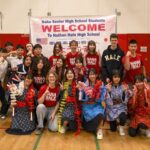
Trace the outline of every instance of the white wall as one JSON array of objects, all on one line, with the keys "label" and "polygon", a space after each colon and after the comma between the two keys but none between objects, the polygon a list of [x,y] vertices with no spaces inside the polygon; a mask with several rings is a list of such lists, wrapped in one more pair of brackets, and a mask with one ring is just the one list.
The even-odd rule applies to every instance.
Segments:
[{"label": "white wall", "polygon": [[118,27],[117,29],[118,33],[150,33],[150,0],[0,0],[0,10],[3,14],[3,27],[2,31],[0,28],[0,33],[29,33],[29,20],[28,13],[29,9],[32,9],[32,16],[46,16],[47,12],[51,12],[52,16],[72,16],[95,15],[107,15],[114,14],[116,9],[121,12],[121,16],[118,17]]}]

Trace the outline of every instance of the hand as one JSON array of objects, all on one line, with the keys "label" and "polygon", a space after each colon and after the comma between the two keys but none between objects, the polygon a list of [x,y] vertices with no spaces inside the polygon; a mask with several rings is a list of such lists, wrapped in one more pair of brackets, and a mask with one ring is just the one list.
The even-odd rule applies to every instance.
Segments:
[{"label": "hand", "polygon": [[64,85],[61,83],[59,83],[61,91],[62,90],[64,90]]},{"label": "hand", "polygon": [[50,85],[49,87],[49,84],[44,94],[47,95],[49,92]]},{"label": "hand", "polygon": [[128,90],[129,86],[127,84],[123,84],[122,86],[123,90],[124,91]]},{"label": "hand", "polygon": [[105,110],[106,107],[106,104],[103,100],[101,103],[101,104]]},{"label": "hand", "polygon": [[106,78],[106,82],[109,83],[110,81],[110,79],[108,78]]},{"label": "hand", "polygon": [[131,52],[129,50],[126,54],[127,57],[131,56]]},{"label": "hand", "polygon": [[107,89],[110,93],[112,86],[109,82],[106,86]]},{"label": "hand", "polygon": [[82,69],[81,69],[79,73],[79,74],[83,75],[84,73]]},{"label": "hand", "polygon": [[49,120],[52,121],[53,121],[55,117],[55,113],[54,112],[50,115]]}]

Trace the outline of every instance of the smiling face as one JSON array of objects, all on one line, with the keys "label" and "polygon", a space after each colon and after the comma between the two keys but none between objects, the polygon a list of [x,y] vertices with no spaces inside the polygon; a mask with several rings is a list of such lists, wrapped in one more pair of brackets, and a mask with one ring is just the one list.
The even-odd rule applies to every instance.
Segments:
[{"label": "smiling face", "polygon": [[27,68],[28,67],[30,66],[32,62],[31,57],[26,57],[24,64]]},{"label": "smiling face", "polygon": [[57,59],[56,64],[57,67],[59,68],[63,66],[63,60],[61,59]]},{"label": "smiling face", "polygon": [[34,55],[36,56],[40,56],[42,52],[42,49],[38,47],[39,48],[35,48],[34,51]]},{"label": "smiling face", "polygon": [[42,70],[44,65],[42,60],[40,60],[37,65],[37,69]]},{"label": "smiling face", "polygon": [[76,52],[78,46],[76,42],[71,42],[73,43],[70,43],[71,52]]},{"label": "smiling face", "polygon": [[137,80],[136,80],[135,84],[138,90],[142,90],[144,87],[144,82]]},{"label": "smiling face", "polygon": [[121,80],[119,75],[114,75],[112,79],[113,81],[113,82],[114,85],[118,85],[120,83],[120,79]]},{"label": "smiling face", "polygon": [[118,43],[118,39],[116,38],[111,38],[110,40],[111,46],[112,48],[116,48]]},{"label": "smiling face", "polygon": [[32,84],[33,80],[29,78],[25,78],[25,79],[24,83],[26,87],[28,87]]},{"label": "smiling face", "polygon": [[89,78],[90,82],[94,83],[95,82],[97,77],[96,73],[95,73],[91,71],[90,73],[89,71]]},{"label": "smiling face", "polygon": [[27,43],[29,44],[26,44],[26,47],[27,51],[32,51],[33,47],[31,43]]},{"label": "smiling face", "polygon": [[79,59],[77,60],[76,60],[75,64],[76,68],[81,69],[83,65],[81,61]]},{"label": "smiling face", "polygon": [[55,75],[53,74],[55,73],[50,72],[52,73],[49,73],[47,78],[49,83],[50,84],[54,85],[56,83],[56,79],[57,80]]},{"label": "smiling face", "polygon": [[74,78],[74,74],[70,69],[66,74],[66,78],[68,81],[72,81]]},{"label": "smiling face", "polygon": [[132,53],[130,54],[134,54],[136,52],[137,48],[137,44],[135,43],[133,44],[129,44],[129,48],[128,46],[130,52]]}]

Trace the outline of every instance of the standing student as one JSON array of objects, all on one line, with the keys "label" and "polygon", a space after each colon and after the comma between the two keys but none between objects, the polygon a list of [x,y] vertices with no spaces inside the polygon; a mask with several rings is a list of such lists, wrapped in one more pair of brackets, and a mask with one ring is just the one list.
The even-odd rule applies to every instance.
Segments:
[{"label": "standing student", "polygon": [[140,133],[141,129],[144,129],[147,137],[150,138],[150,90],[144,81],[144,76],[142,75],[137,75],[135,78],[135,83],[133,91],[133,96],[131,100],[130,99],[129,104],[128,106],[131,111],[130,112],[130,118],[129,131],[129,135],[133,137],[134,137]]},{"label": "standing student", "polygon": [[49,61],[52,68],[54,65],[56,65],[56,62],[58,58],[62,57],[62,53],[63,49],[61,43],[60,42],[56,42],[53,49],[53,54],[54,55],[50,56]]},{"label": "standing student", "polygon": [[91,132],[96,133],[97,137],[97,139],[103,139],[103,133],[101,127],[102,120],[104,119],[104,113],[105,105],[104,98],[105,100],[106,89],[102,82],[102,81],[97,79],[97,75],[96,70],[92,68],[88,72],[88,79],[85,83],[79,82],[80,92],[81,92],[81,96],[80,100],[82,101],[82,118],[83,116],[82,124],[83,128],[87,131]]},{"label": "standing student", "polygon": [[[35,93],[32,82],[33,82],[33,76],[30,74],[25,77],[24,81],[20,82],[18,88],[16,88],[15,94],[17,99],[11,100],[11,106],[14,107],[14,115],[12,118],[11,127],[5,131],[8,133],[11,134],[23,135],[26,134],[31,134],[32,132],[35,128],[35,119],[33,111],[35,109],[34,106],[34,99]],[[11,86],[15,86],[12,84],[10,84],[10,89],[11,88],[12,88]]]},{"label": "standing student", "polygon": [[33,53],[33,44],[31,43],[27,43],[26,46],[26,55],[34,57],[32,56],[34,56]]},{"label": "standing student", "polygon": [[81,53],[77,51],[78,46],[78,42],[74,40],[72,40],[72,42],[71,40],[69,44],[71,51],[72,52],[67,53],[66,58],[66,64],[68,68],[73,69],[75,66],[75,58],[80,57],[82,57],[82,54]]},{"label": "standing student", "polygon": [[88,52],[86,56],[85,55],[85,60],[87,69],[95,68],[97,72],[97,74],[99,74],[101,69],[100,68],[100,57],[96,50],[96,45],[95,41],[92,41],[92,40],[88,42],[87,50]]},{"label": "standing student", "polygon": [[44,129],[44,119],[46,119],[48,123],[48,129],[51,131],[56,132],[58,130],[57,121],[57,112],[59,105],[60,94],[60,90],[56,83],[57,79],[57,77],[56,73],[49,71],[46,78],[47,79],[47,83],[41,87],[39,92],[38,95],[38,105],[36,111],[38,123],[37,128],[35,132],[37,135],[42,133]]},{"label": "standing student", "polygon": [[120,71],[121,75],[121,79],[123,77],[124,65],[123,67],[122,58],[124,57],[124,53],[121,49],[118,44],[118,36],[115,34],[111,34],[110,37],[111,46],[110,44],[107,49],[103,51],[101,63],[102,67],[102,75],[105,82],[111,81],[110,80],[112,73],[112,71],[116,69]]},{"label": "standing student", "polygon": [[132,92],[128,90],[128,86],[126,84],[122,84],[121,81],[121,76],[119,71],[117,70],[113,70],[112,75],[112,83],[108,83],[106,86],[107,88],[107,95],[105,100],[106,104],[106,117],[110,124],[110,129],[113,133],[114,132],[117,130],[117,125],[118,123],[119,134],[122,136],[126,135],[125,134],[124,127],[126,122],[127,116],[127,103],[129,99],[132,95]]},{"label": "standing student", "polygon": [[141,74],[145,76],[143,77],[146,77],[146,71],[144,65],[143,58],[142,60],[142,55],[141,55],[136,52],[137,50],[137,41],[133,39],[129,41],[129,47],[128,45],[129,50],[123,60],[124,64],[124,67],[126,71],[125,80],[127,83],[132,84],[134,83],[134,77]]}]

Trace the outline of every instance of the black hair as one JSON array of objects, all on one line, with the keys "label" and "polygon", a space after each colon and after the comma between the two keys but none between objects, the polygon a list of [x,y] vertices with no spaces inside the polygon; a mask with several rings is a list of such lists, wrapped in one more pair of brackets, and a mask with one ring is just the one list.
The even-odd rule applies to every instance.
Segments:
[{"label": "black hair", "polygon": [[24,47],[20,44],[19,43],[16,47],[16,49],[20,49],[18,48],[24,49]]},{"label": "black hair", "polygon": [[131,44],[137,44],[137,41],[135,39],[131,39],[129,42],[129,46]]},{"label": "black hair", "polygon": [[23,58],[23,64],[24,64],[26,59],[29,57],[31,58],[31,65],[32,63],[32,57],[27,55]]},{"label": "black hair", "polygon": [[13,46],[13,43],[8,41],[8,42],[5,43],[5,47],[9,46]]},{"label": "black hair", "polygon": [[74,79],[72,80],[75,80],[75,74],[73,70],[73,69],[68,68],[65,73],[65,76],[64,81],[67,81],[68,80],[67,77],[68,72],[71,71],[74,75]]},{"label": "black hair", "polygon": [[69,42],[69,46],[73,45],[71,44],[74,43],[78,46],[78,42],[75,40],[73,40]]},{"label": "black hair", "polygon": [[114,33],[113,32],[110,36],[110,41],[113,37],[114,38],[118,39],[118,35]]},{"label": "black hair", "polygon": [[83,65],[83,57],[76,57],[75,59],[75,63],[79,60]]},{"label": "black hair", "polygon": [[38,48],[42,49],[42,46],[39,44],[35,44],[33,48],[34,51],[37,47]]},{"label": "black hair", "polygon": [[25,79],[32,79],[33,81],[33,75],[31,74],[27,74],[25,77]]},{"label": "black hair", "polygon": [[112,83],[113,81],[113,77],[116,76],[120,78],[120,83],[118,84],[121,84],[121,74],[119,70],[115,69],[113,71],[112,69],[111,78]]},{"label": "black hair", "polygon": [[144,75],[140,74],[140,75],[135,76],[135,81],[134,79],[135,83],[137,81],[143,82],[144,80]]}]

